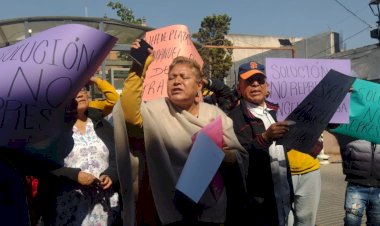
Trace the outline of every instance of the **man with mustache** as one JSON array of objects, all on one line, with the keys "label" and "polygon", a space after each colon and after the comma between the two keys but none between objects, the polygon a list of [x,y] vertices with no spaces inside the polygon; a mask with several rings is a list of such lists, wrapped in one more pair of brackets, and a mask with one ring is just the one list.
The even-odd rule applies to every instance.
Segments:
[{"label": "man with mustache", "polygon": [[[245,225],[285,225],[287,221],[287,217],[290,210],[292,188],[286,151],[282,145],[277,145],[276,140],[284,136],[289,129],[288,122],[277,122],[276,117],[277,105],[267,102],[266,98],[269,94],[264,65],[252,61],[240,65],[238,74],[239,78],[239,82],[237,88],[242,97],[241,104],[230,112],[229,115],[234,122],[234,129],[239,141],[249,154],[249,166],[246,187],[246,197],[240,197],[236,200],[243,200],[239,203],[233,203],[238,206],[234,208],[234,212],[231,217],[232,219],[237,218],[239,221],[244,219]],[[242,192],[237,192],[232,186],[232,192],[242,194]]]}]

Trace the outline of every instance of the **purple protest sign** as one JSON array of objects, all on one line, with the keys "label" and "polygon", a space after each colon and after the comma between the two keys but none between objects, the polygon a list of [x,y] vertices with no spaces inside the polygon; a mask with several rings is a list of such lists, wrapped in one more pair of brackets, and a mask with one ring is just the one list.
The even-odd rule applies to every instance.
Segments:
[{"label": "purple protest sign", "polygon": [[0,146],[9,146],[15,142],[26,143],[34,142],[45,139],[52,135],[52,131],[58,130],[63,122],[64,107],[69,100],[87,83],[89,79],[96,71],[116,42],[116,38],[91,27],[77,24],[67,24],[48,29],[11,46],[0,49],[0,76],[1,80],[0,87]]},{"label": "purple protest sign", "polygon": [[[279,104],[279,110],[277,114],[277,119],[280,121],[284,120],[305,98],[324,77],[328,72],[331,69],[347,75],[351,75],[351,65],[350,60],[342,59],[300,59],[278,58],[266,58],[266,74],[268,79],[270,94],[268,98],[269,101]],[[331,120],[331,122],[338,123],[348,123],[349,119],[349,95],[348,93]]]}]

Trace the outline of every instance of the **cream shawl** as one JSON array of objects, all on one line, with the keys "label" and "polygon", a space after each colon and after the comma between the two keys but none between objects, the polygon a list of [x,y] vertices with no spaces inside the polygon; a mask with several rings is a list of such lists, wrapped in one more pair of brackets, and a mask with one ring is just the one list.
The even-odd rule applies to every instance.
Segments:
[{"label": "cream shawl", "polygon": [[[224,162],[238,162],[243,178],[245,178],[248,166],[248,153],[240,144],[234,132],[232,120],[221,110],[217,107],[206,103],[200,103],[199,110],[199,117],[194,116],[188,112],[179,109],[166,98],[159,99],[142,103],[141,108],[143,123],[148,170],[150,177],[150,182],[156,207],[160,219],[163,224],[171,223],[182,220],[182,216],[173,203],[175,188],[176,183],[180,175],[187,158],[192,145],[191,137],[220,114],[222,119],[223,133],[223,140],[224,144],[227,148],[226,155]],[[223,188],[223,194],[217,201],[213,198],[209,188],[202,197],[200,201],[210,207],[204,210],[199,221],[221,223],[225,222],[227,202],[226,192]]]}]

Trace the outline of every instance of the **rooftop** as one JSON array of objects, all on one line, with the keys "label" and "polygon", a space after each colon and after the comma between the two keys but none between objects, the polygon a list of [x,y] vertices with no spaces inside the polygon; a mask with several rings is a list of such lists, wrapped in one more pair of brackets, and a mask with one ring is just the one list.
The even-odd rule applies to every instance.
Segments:
[{"label": "rooftop", "polygon": [[59,16],[45,16],[43,17],[28,17],[0,20],[0,48],[11,45],[28,37],[34,34],[59,25],[68,24],[83,24],[100,30],[117,38],[118,40],[113,50],[129,50],[131,43],[137,38],[142,38],[147,31],[153,30],[153,28],[129,23],[119,20],[107,18],[83,17]]}]

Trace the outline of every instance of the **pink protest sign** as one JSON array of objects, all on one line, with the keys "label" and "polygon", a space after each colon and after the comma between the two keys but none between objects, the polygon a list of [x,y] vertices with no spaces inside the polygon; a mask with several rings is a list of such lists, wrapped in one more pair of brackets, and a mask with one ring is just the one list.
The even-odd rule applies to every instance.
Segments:
[{"label": "pink protest sign", "polygon": [[1,81],[0,86],[0,145],[8,145],[15,142],[26,143],[35,142],[46,138],[52,135],[52,131],[59,130],[63,120],[64,106],[87,82],[105,58],[116,42],[116,38],[90,27],[77,24],[67,24],[48,29],[11,46],[0,49]]},{"label": "pink protest sign", "polygon": [[[205,126],[197,133],[193,135],[192,139],[193,143],[194,143],[198,136],[199,132],[201,132],[202,132],[214,142],[220,149],[219,151],[222,151],[223,145],[223,134],[222,121],[221,116],[219,116],[216,118],[211,122]],[[223,184],[223,180],[221,175],[218,171],[213,177],[210,183],[211,191],[214,197],[217,199],[219,198],[223,190],[224,185]]]},{"label": "pink protest sign", "polygon": [[[277,119],[280,121],[284,120],[306,97],[317,85],[331,69],[347,75],[351,75],[351,64],[350,60],[342,59],[300,59],[278,58],[266,58],[266,70],[267,80],[269,84],[269,88],[270,94],[268,98],[269,101],[279,104],[279,110],[277,114]],[[334,123],[348,123],[349,119],[349,95],[348,93],[338,108],[331,121]]]},{"label": "pink protest sign", "polygon": [[[204,132],[211,140],[215,142],[215,143],[219,148],[223,148],[223,132],[221,116],[218,116],[211,122],[202,128],[200,131]],[[194,142],[198,133],[197,133],[192,137],[192,141]]]},{"label": "pink protest sign", "polygon": [[145,39],[154,49],[154,60],[148,68],[144,82],[144,87],[143,100],[147,100],[167,96],[167,78],[169,65],[176,56],[183,56],[194,59],[202,66],[203,65],[203,61],[192,42],[190,34],[187,27],[183,25],[172,25],[154,30],[146,33]]}]

